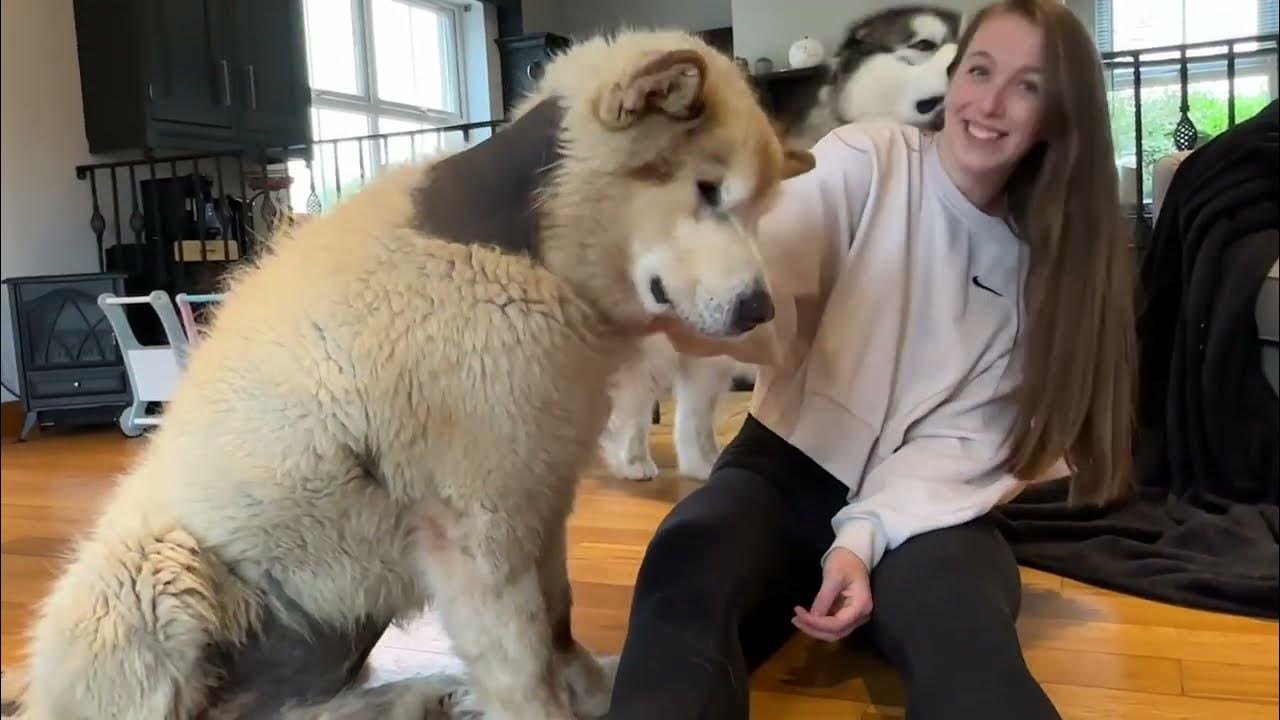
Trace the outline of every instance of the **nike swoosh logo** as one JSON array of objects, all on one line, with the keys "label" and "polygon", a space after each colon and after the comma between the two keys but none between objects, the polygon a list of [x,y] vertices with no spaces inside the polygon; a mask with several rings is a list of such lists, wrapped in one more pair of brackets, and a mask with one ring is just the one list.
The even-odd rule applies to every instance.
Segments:
[{"label": "nike swoosh logo", "polygon": [[979,288],[991,293],[999,297],[1004,297],[1003,294],[984,284],[980,281],[978,276],[973,276],[972,280],[973,284]]}]

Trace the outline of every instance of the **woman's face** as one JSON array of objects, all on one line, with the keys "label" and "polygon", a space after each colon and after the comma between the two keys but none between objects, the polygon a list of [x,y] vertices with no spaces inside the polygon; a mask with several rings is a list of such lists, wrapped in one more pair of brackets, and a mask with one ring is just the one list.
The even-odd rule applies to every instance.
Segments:
[{"label": "woman's face", "polygon": [[1021,15],[1003,12],[987,18],[976,31],[965,54],[956,67],[945,100],[944,140],[958,169],[972,175],[1007,175],[1039,138],[1042,108],[1042,32]]}]

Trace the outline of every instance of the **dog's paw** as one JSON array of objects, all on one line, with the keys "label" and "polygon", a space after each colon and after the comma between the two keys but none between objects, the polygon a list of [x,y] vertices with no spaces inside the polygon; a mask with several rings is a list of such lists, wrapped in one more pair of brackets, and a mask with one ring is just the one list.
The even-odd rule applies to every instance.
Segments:
[{"label": "dog's paw", "polygon": [[568,690],[568,700],[576,718],[580,720],[593,720],[605,717],[608,713],[618,662],[616,656],[597,658],[585,652],[580,652],[571,658],[562,669],[562,674]]},{"label": "dog's paw", "polygon": [[659,473],[659,469],[651,457],[647,455],[641,456],[628,455],[620,457],[614,454],[606,454],[604,459],[611,474],[620,479],[639,481],[651,480],[657,477]]},{"label": "dog's paw", "polygon": [[476,695],[470,687],[464,687],[455,689],[441,695],[437,699],[437,707],[444,717],[450,720],[482,720],[485,714]]},{"label": "dog's paw", "polygon": [[691,457],[680,457],[678,464],[678,471],[683,475],[694,480],[705,481],[709,478],[717,458],[713,455],[709,456],[699,453]]}]

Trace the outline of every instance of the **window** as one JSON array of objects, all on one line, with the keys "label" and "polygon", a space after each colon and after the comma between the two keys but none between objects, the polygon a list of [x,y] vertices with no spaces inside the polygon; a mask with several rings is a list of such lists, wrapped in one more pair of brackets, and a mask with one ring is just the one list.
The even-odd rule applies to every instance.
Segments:
[{"label": "window", "polygon": [[462,61],[461,5],[442,0],[304,0],[314,140],[327,141],[390,133],[407,133],[389,138],[317,144],[311,167],[300,161],[290,162],[290,173],[294,178],[290,199],[295,213],[329,207],[341,196],[351,193],[384,164],[402,162],[439,147],[436,134],[410,132],[465,122],[467,117]]},{"label": "window", "polygon": [[[466,116],[461,67],[460,6],[437,0],[305,0],[310,76],[315,108],[341,111],[364,117],[367,127],[362,134],[385,132],[384,121],[403,128],[410,124],[415,128],[461,123]],[[333,139],[323,121],[316,118],[317,139]],[[334,120],[346,130],[352,127]]]},{"label": "window", "polygon": [[[1136,50],[1237,39],[1277,32],[1277,0],[1095,0],[1096,39],[1101,52]],[[1151,199],[1152,167],[1156,161],[1174,151],[1173,131],[1182,116],[1181,71],[1178,52],[1141,53],[1142,169],[1144,202]],[[1227,43],[1187,51],[1187,115],[1195,127],[1201,144],[1227,127],[1229,91],[1224,57]],[[1260,48],[1257,42],[1232,44],[1236,53],[1245,55],[1235,61],[1234,106],[1236,122],[1252,116],[1275,97],[1277,78],[1275,50],[1251,57],[1247,53]],[[1132,175],[1137,167],[1132,63],[1118,64],[1107,73],[1110,92],[1112,131],[1122,178]]]},{"label": "window", "polygon": [[1140,49],[1247,37],[1276,31],[1277,0],[1096,0],[1097,42],[1103,51]]}]

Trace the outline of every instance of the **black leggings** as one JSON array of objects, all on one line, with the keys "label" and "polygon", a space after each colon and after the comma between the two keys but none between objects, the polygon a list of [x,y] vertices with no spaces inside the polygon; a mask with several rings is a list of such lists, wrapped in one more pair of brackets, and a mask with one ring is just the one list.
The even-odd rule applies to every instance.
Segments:
[{"label": "black leggings", "polygon": [[[782,646],[796,630],[790,623],[795,605],[809,607],[821,583],[820,559],[835,537],[829,520],[846,502],[847,487],[751,417],[723,453],[707,483],[678,504],[660,526],[647,551],[637,581],[628,631],[613,694],[609,720],[748,718],[750,674]],[[884,556],[871,575],[874,608],[868,628],[875,646],[904,677],[911,720],[1032,719],[1060,717],[1025,664],[1014,625],[1020,600],[1020,575],[1009,547],[985,520],[915,536]]]}]

